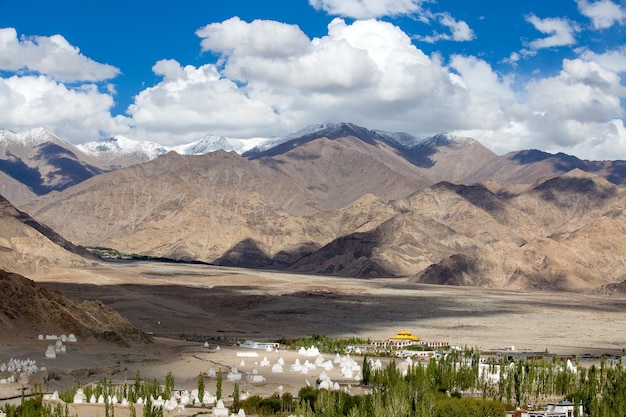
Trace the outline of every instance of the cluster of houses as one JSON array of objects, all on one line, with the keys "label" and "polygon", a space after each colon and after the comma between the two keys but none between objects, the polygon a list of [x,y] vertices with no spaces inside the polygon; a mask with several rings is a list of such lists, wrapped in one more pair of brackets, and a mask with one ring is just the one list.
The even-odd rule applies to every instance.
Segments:
[{"label": "cluster of houses", "polygon": [[439,341],[422,341],[419,337],[415,336],[409,331],[401,331],[388,338],[374,341],[369,344],[364,344],[349,346],[346,351],[358,354],[373,354],[392,353],[399,357],[405,358],[410,357],[427,359],[436,358],[445,349],[455,348],[457,346],[450,346],[449,342]]},{"label": "cluster of houses", "polygon": [[545,409],[539,410],[528,410],[518,409],[507,413],[507,417],[573,417],[574,415],[583,416],[583,407],[581,403],[577,406],[569,401],[565,400],[566,401],[561,401],[555,404],[549,404]]}]

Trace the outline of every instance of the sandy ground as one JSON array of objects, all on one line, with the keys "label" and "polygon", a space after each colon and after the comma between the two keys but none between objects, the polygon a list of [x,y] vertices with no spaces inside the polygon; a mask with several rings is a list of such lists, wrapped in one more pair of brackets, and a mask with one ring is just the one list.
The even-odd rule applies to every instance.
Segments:
[{"label": "sandy ground", "polygon": [[[122,348],[86,340],[68,346],[68,352],[55,359],[47,359],[43,356],[47,342],[30,339],[0,340],[0,364],[11,358],[32,358],[59,378],[47,381],[44,388],[49,391],[106,377],[118,381],[133,380],[137,370],[144,378],[158,378],[161,382],[169,371],[173,372],[178,387],[196,388],[198,373],[221,367],[225,376],[233,365],[245,373],[255,368],[266,377],[266,383],[256,384],[240,381],[241,390],[256,394],[267,395],[282,387],[283,391],[295,394],[306,383],[314,384],[320,369],[308,376],[288,371],[290,365],[295,361],[296,352],[259,352],[258,358],[242,358],[235,355],[242,349],[232,345],[238,340],[265,340],[321,334],[332,337],[386,338],[401,330],[407,330],[427,341],[441,341],[487,349],[513,345],[518,349],[578,354],[603,352],[619,354],[626,345],[626,297],[610,297],[588,294],[523,292],[410,284],[401,279],[378,279],[368,280],[313,276],[206,266],[159,263],[108,263],[89,269],[74,270],[62,275],[37,277],[37,281],[77,299],[100,299],[126,317],[137,327],[156,336],[156,342],[149,346]],[[181,335],[194,335],[220,342],[221,350],[203,348],[201,343],[170,340]],[[285,362],[285,373],[276,375],[258,365],[265,355],[273,365],[281,355]],[[17,386],[0,386],[0,398],[20,391]],[[207,378],[206,387],[210,393],[215,394],[215,379]],[[224,378],[224,396],[231,395],[233,385]]]}]

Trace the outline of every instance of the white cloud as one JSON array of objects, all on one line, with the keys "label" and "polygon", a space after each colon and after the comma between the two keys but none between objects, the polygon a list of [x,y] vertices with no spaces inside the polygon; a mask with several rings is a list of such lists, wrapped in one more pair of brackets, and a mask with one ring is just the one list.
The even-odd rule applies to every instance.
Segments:
[{"label": "white cloud", "polygon": [[159,135],[170,138],[169,142],[187,140],[211,132],[241,137],[279,134],[321,121],[350,121],[383,129],[394,128],[413,130],[416,125],[434,134],[454,124],[458,118],[454,102],[466,100],[466,91],[454,82],[437,59],[431,59],[413,45],[409,36],[393,24],[375,20],[356,21],[350,25],[338,17],[328,25],[328,35],[319,38],[287,42],[290,54],[280,54],[284,41],[275,36],[276,31],[287,31],[301,40],[304,35],[294,27],[267,21],[244,22],[234,19],[206,26],[197,32],[204,48],[219,55],[219,66],[181,67],[176,61],[161,61],[155,65],[154,72],[164,77],[162,82],[141,92],[129,110],[137,129],[147,135]]},{"label": "white cloud", "polygon": [[432,35],[422,36],[415,36],[416,39],[430,43],[434,43],[441,40],[468,41],[475,39],[475,34],[466,22],[456,20],[448,13],[438,13],[429,16],[440,23],[439,24],[449,29],[450,33],[440,33],[436,32]]},{"label": "white cloud", "polygon": [[16,30],[12,28],[0,28],[0,70],[11,71],[24,70],[41,74],[47,75],[56,80],[67,82],[85,81],[92,82],[103,81],[114,77],[121,73],[119,69],[111,65],[99,63],[82,55],[77,47],[70,45],[62,35],[24,37],[18,39]]},{"label": "white cloud", "polygon": [[603,67],[617,73],[626,73],[626,45],[623,45],[616,49],[608,51],[602,54],[598,54],[590,50],[586,49],[581,52],[581,57],[587,61],[592,61],[596,62]]},{"label": "white cloud", "polygon": [[[487,61],[471,56],[454,55],[446,59],[437,54],[427,55],[413,44],[409,35],[393,24],[372,19],[347,22],[337,17],[330,23],[326,35],[311,39],[296,26],[270,21],[257,20],[250,23],[235,18],[207,25],[197,31],[203,49],[217,57],[215,64],[185,66],[174,60],[161,60],[154,64],[153,71],[162,80],[138,93],[128,111],[129,117],[112,117],[114,86],[103,92],[96,84],[64,84],[51,76],[20,74],[0,79],[0,127],[17,130],[43,125],[74,142],[93,140],[104,132],[157,141],[165,145],[187,143],[209,133],[246,137],[279,135],[322,121],[350,121],[370,128],[407,132],[423,137],[446,131],[472,136],[497,152],[528,148],[537,148],[553,152],[563,151],[587,158],[611,158],[626,154],[626,135],[623,122],[624,109],[620,101],[626,94],[619,75],[626,72],[626,46],[601,54],[581,49],[577,59],[564,60],[560,73],[549,77],[536,76],[530,82],[499,73]],[[561,31],[554,21],[537,19],[539,30],[555,35]],[[513,63],[521,58],[513,53],[509,59]],[[0,62],[14,62],[0,54]],[[553,39],[551,45],[562,44]]]},{"label": "white cloud", "polygon": [[289,57],[299,53],[309,45],[309,39],[297,26],[269,20],[255,20],[250,23],[243,22],[237,16],[220,23],[211,23],[197,30],[196,35],[202,39],[201,44],[203,51],[212,51],[230,55],[253,56],[262,56],[268,58]]},{"label": "white cloud", "polygon": [[607,29],[615,24],[624,25],[626,22],[626,9],[615,3],[609,0],[601,0],[591,3],[586,0],[577,0],[578,7],[581,14],[591,19],[593,25],[595,29]]},{"label": "white cloud", "polygon": [[271,106],[264,102],[250,98],[232,81],[221,77],[214,65],[209,64],[199,67],[189,66],[181,67],[179,63],[173,60],[163,60],[156,63],[153,68],[155,74],[163,76],[163,80],[155,86],[146,89],[136,96],[134,104],[129,107],[128,111],[135,126],[134,135],[156,141],[166,145],[173,145],[193,141],[209,132],[218,132],[227,133],[233,136],[254,136],[256,132],[269,132],[271,127],[275,128],[280,124]]},{"label": "white cloud", "polygon": [[409,15],[419,13],[424,0],[309,0],[309,4],[318,10],[322,10],[331,15],[360,19],[380,18],[387,16]]},{"label": "white cloud", "polygon": [[[555,76],[536,79],[521,85],[512,75],[499,74],[486,61],[470,56],[452,55],[447,67],[438,55],[427,56],[412,44],[409,36],[394,24],[375,20],[359,20],[350,24],[336,17],[328,26],[327,35],[309,40],[297,27],[266,21],[244,22],[236,18],[208,26],[198,31],[204,49],[218,55],[218,65],[182,66],[176,61],[159,61],[152,70],[164,80],[140,93],[129,110],[139,136],[169,144],[191,141],[206,133],[216,133],[239,137],[265,136],[280,134],[322,121],[350,121],[371,128],[409,132],[422,137],[445,131],[473,136],[497,152],[534,147],[551,151],[563,151],[596,158],[611,157],[609,144],[625,143],[620,97],[625,95],[616,67],[623,65],[616,55],[594,55],[589,52],[582,53],[580,59],[564,60],[561,72]],[[288,31],[298,40],[286,42],[274,36],[275,31]],[[544,31],[555,25],[544,20]],[[520,58],[512,54],[512,61]]]},{"label": "white cloud", "polygon": [[595,62],[581,59],[563,60],[563,68],[557,76],[535,79],[526,85],[526,93],[518,94],[514,103],[509,107],[504,109],[502,123],[487,129],[477,126],[473,129],[456,132],[462,134],[472,136],[499,152],[515,149],[537,148],[550,152],[564,152],[577,155],[587,159],[615,159],[616,155],[626,155],[626,131],[623,126],[623,109],[620,104],[620,97],[626,96],[626,92],[617,74]]},{"label": "white cloud", "polygon": [[19,131],[38,126],[45,126],[51,129],[61,136],[75,143],[90,140],[99,137],[101,131],[120,132],[126,131],[124,118],[112,118],[110,112],[114,99],[109,95],[100,93],[95,85],[88,84],[76,89],[72,89],[43,75],[38,76],[14,76],[7,78],[0,78],[0,124],[3,128]]},{"label": "white cloud", "polygon": [[534,15],[529,15],[525,19],[534,26],[536,30],[548,35],[547,37],[534,40],[529,43],[530,48],[534,49],[538,49],[555,47],[572,45],[576,43],[575,33],[580,29],[575,23],[561,18],[549,18],[541,19]]}]

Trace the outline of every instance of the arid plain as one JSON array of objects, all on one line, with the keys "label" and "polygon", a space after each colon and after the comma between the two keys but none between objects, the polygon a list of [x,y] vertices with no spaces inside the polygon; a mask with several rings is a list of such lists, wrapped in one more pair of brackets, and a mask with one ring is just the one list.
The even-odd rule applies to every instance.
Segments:
[{"label": "arid plain", "polygon": [[35,280],[76,299],[99,299],[120,313],[139,329],[156,335],[177,337],[183,333],[211,337],[270,340],[319,334],[335,337],[385,338],[401,330],[409,330],[425,340],[488,348],[513,345],[520,349],[560,351],[577,351],[581,349],[600,349],[619,351],[626,346],[626,301],[625,297],[565,292],[532,292],[416,284],[400,278],[378,279],[357,279],[187,264],[150,262],[109,262],[90,268],[75,269],[58,276],[50,274]]},{"label": "arid plain", "polygon": [[[265,354],[272,363],[282,356],[287,366],[297,358],[296,352],[260,353],[258,358],[245,358],[245,366],[236,355],[236,342],[248,339],[268,340],[321,334],[332,337],[386,338],[401,330],[408,330],[427,341],[442,341],[486,349],[514,345],[516,350],[545,351],[575,355],[608,353],[619,354],[626,345],[626,297],[562,292],[530,292],[493,289],[415,284],[400,278],[378,279],[358,279],[292,274],[271,271],[219,267],[206,265],[152,262],[107,262],[35,277],[39,284],[57,290],[74,299],[100,300],[117,311],[139,329],[154,335],[154,343],[125,346],[90,339],[68,346],[68,353],[51,360],[44,357],[45,343],[26,333],[0,341],[0,355],[5,359],[12,357],[31,357],[55,376],[44,384],[46,390],[60,389],[105,378],[119,381],[132,380],[138,370],[143,377],[162,379],[169,371],[174,373],[178,386],[193,389],[199,373],[212,367],[227,370],[234,365],[244,372],[251,372]],[[308,382],[314,383],[315,377],[290,373],[272,374],[266,371],[266,383],[256,384],[242,381],[241,388],[254,394],[269,395],[279,387],[294,394]],[[190,335],[212,340],[208,350],[198,341],[190,341]],[[215,393],[215,380],[209,378],[206,385],[209,392]],[[232,383],[225,381],[224,394],[232,392]],[[11,395],[11,386],[2,392],[4,399]]]}]

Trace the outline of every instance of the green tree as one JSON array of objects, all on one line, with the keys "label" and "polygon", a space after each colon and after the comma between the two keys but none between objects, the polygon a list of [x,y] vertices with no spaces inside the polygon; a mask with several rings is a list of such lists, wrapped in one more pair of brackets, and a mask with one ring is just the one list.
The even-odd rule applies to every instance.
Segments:
[{"label": "green tree", "polygon": [[222,380],[223,378],[221,369],[218,370],[216,385],[216,401],[221,399],[222,397]]},{"label": "green tree", "polygon": [[232,397],[232,402],[231,411],[232,413],[236,413],[238,412],[240,407],[239,392],[239,385],[240,384],[236,383],[234,385]]},{"label": "green tree", "polygon": [[[204,398],[205,388],[205,384],[204,377],[202,373],[201,372],[198,376],[197,388],[198,390],[198,397],[200,404],[202,404],[203,396]],[[221,390],[221,385],[220,388]]]},{"label": "green tree", "polygon": [[362,367],[362,384],[366,386],[369,385],[370,381],[371,373],[371,366],[367,356],[364,356]]},{"label": "green tree", "polygon": [[169,400],[172,396],[175,388],[175,380],[173,375],[171,371],[166,375],[165,380],[165,388],[164,397]]}]

